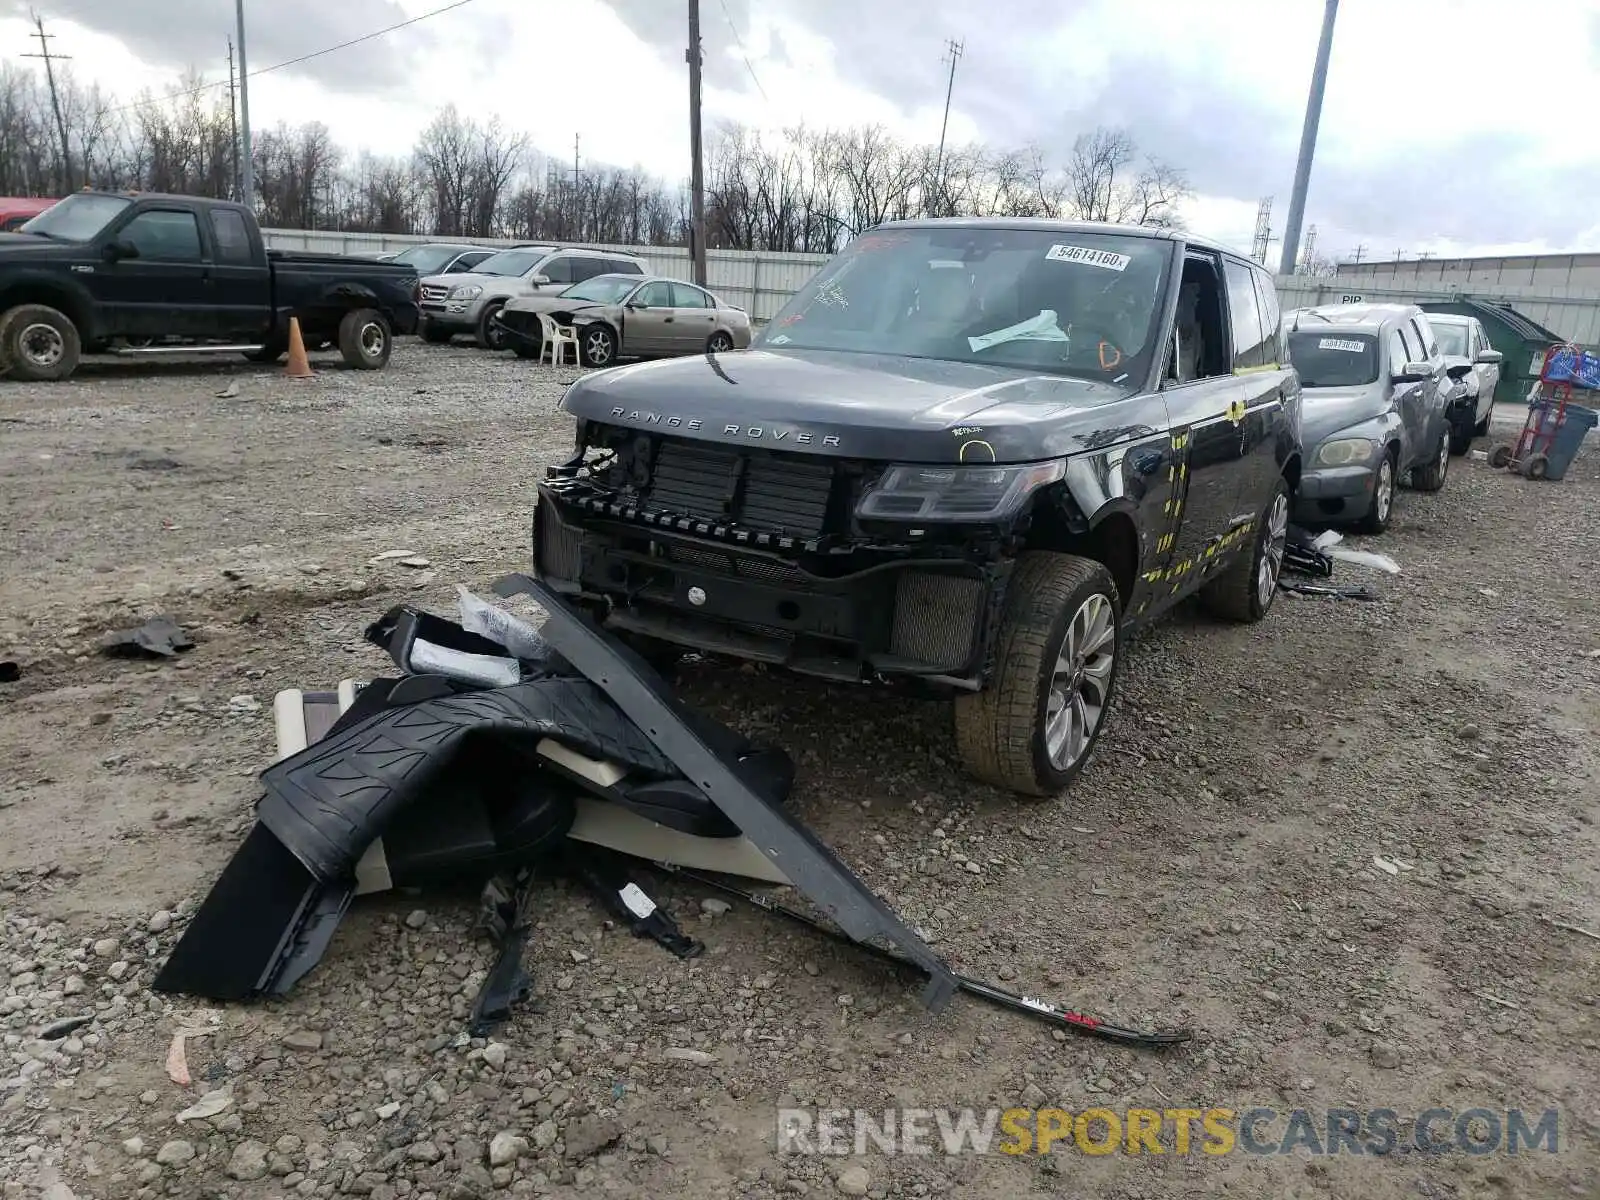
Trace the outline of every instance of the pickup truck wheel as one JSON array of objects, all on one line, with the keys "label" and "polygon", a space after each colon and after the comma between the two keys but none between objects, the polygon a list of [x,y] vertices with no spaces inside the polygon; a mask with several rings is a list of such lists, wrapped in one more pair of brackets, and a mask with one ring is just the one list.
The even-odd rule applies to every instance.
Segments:
[{"label": "pickup truck wheel", "polygon": [[1249,554],[1237,554],[1234,562],[1201,589],[1199,596],[1202,606],[1215,615],[1228,620],[1244,623],[1259,621],[1264,617],[1274,601],[1286,547],[1289,518],[1289,494],[1286,482],[1280,478],[1258,523],[1258,528]]},{"label": "pickup truck wheel", "polygon": [[386,366],[392,352],[392,333],[388,322],[382,314],[372,309],[357,309],[346,313],[340,320],[337,339],[341,355],[346,364],[357,369],[376,370]]},{"label": "pickup truck wheel", "polygon": [[486,307],[480,319],[477,332],[477,340],[482,348],[494,351],[501,351],[507,348],[507,339],[504,333],[494,321],[503,304],[493,304]]},{"label": "pickup truck wheel", "polygon": [[28,382],[45,382],[63,380],[72,375],[78,366],[82,350],[79,332],[71,319],[58,310],[42,305],[26,304],[15,307],[0,316],[0,362],[7,366],[13,378]]},{"label": "pickup truck wheel", "polygon": [[616,360],[617,342],[615,334],[608,327],[601,325],[592,325],[583,331],[580,340],[580,358],[583,365],[596,368],[609,366]]},{"label": "pickup truck wheel", "polygon": [[1100,734],[1113,697],[1122,641],[1120,598],[1108,568],[1094,559],[1048,551],[1030,551],[1020,556],[1008,583],[995,650],[995,674],[983,692],[958,696],[954,703],[955,743],[966,771],[981,780],[1026,796],[1054,796],[1071,784],[1087,761]]}]

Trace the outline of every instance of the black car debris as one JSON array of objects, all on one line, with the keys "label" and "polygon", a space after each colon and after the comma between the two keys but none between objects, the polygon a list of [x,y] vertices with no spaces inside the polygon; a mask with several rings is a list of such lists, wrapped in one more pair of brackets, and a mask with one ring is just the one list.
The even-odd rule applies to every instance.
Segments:
[{"label": "black car debris", "polygon": [[578,419],[575,452],[539,484],[533,531],[535,575],[646,651],[726,654],[838,682],[891,681],[954,697],[956,746],[972,775],[1022,794],[1057,794],[1078,775],[1103,729],[1127,632],[1194,593],[1224,618],[1259,621],[1273,603],[1300,466],[1298,378],[1282,352],[1279,304],[1270,274],[1237,253],[1162,230],[1033,220],[954,219],[887,223],[857,238],[793,298],[744,353],[693,357],[596,371],[569,387],[562,406]]},{"label": "black car debris", "polygon": [[0,370],[21,381],[60,381],[75,373],[82,355],[106,352],[131,355],[243,353],[254,361],[274,362],[289,349],[290,317],[297,319],[308,350],[335,343],[346,363],[359,369],[380,369],[388,363],[394,335],[417,330],[416,268],[359,257],[268,251],[253,213],[244,205],[192,196],[84,191],[65,198],[12,233],[0,233]]}]

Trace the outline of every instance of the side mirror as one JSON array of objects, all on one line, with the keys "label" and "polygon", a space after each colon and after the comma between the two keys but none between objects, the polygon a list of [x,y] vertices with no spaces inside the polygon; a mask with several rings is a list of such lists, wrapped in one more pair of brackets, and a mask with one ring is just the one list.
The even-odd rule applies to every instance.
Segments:
[{"label": "side mirror", "polygon": [[551,282],[550,278],[544,274],[534,274],[530,280],[531,284],[536,287],[548,286]]},{"label": "side mirror", "polygon": [[123,259],[139,258],[138,247],[128,240],[117,240],[105,245],[103,255],[106,260],[114,262]]},{"label": "side mirror", "polygon": [[1407,362],[1392,376],[1395,383],[1411,383],[1420,382],[1431,378],[1433,372],[1430,364],[1419,362]]},{"label": "side mirror", "polygon": [[1479,352],[1475,360],[1476,363],[1485,364],[1498,364],[1502,362],[1504,357],[1501,351],[1487,349]]}]

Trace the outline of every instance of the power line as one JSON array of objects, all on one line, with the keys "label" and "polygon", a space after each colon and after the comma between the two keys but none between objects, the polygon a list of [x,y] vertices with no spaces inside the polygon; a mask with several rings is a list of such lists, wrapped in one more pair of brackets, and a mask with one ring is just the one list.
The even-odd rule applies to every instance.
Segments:
[{"label": "power line", "polygon": [[[466,6],[475,0],[455,0],[455,2],[361,36],[260,69],[240,75],[240,80],[249,79],[288,68],[380,37]],[[172,93],[164,97],[132,102],[106,111],[108,116],[118,113],[184,99],[229,86],[226,81],[217,81],[184,91]]]},{"label": "power line", "polygon": [[759,80],[742,43],[737,29],[726,5],[726,0],[719,0],[719,4],[732,34],[737,48],[746,66],[752,80],[764,101],[770,104],[770,100],[767,96]]}]

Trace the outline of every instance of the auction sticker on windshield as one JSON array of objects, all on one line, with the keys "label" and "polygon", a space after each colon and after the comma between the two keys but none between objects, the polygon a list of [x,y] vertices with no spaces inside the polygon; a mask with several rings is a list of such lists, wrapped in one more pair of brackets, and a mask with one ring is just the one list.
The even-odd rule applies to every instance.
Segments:
[{"label": "auction sticker on windshield", "polygon": [[1131,261],[1129,256],[1121,253],[1069,245],[1055,244],[1047,251],[1046,258],[1055,261],[1083,263],[1120,272],[1125,270]]},{"label": "auction sticker on windshield", "polygon": [[1319,339],[1318,349],[1356,353],[1362,353],[1367,348],[1365,344],[1359,341],[1328,338]]}]

